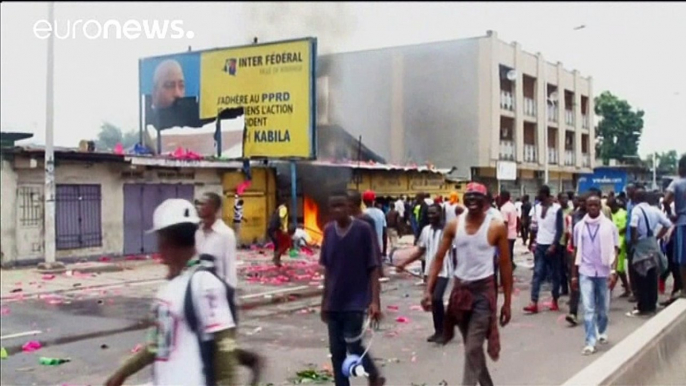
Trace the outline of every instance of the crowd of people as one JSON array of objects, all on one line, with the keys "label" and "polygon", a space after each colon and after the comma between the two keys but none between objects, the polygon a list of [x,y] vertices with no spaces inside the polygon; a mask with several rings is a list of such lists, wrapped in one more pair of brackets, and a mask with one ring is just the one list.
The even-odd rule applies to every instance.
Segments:
[{"label": "crowd of people", "polygon": [[[453,194],[446,204],[421,194],[412,205],[400,197],[384,212],[373,192],[340,192],[331,194],[328,201],[331,220],[324,228],[319,261],[325,271],[320,317],[327,327],[335,385],[350,386],[349,355],[357,355],[354,365],[362,367],[370,386],[384,385],[386,381],[362,343],[365,330],[382,318],[379,279],[384,275],[384,262],[403,272],[413,262],[423,258],[424,291],[420,304],[433,314],[433,330],[427,341],[445,345],[454,338],[456,326],[464,342],[463,385],[493,385],[485,355],[496,361],[500,356],[499,327],[505,327],[511,319],[515,240],[520,236],[534,255],[531,301],[522,311],[534,314],[540,312],[539,296],[542,284],[550,280],[553,300],[548,308],[558,311],[560,296],[571,296],[567,321],[576,326],[579,305],[583,305],[585,334],[584,355],[596,353],[596,343],[608,343],[608,309],[612,291],[620,280],[624,291],[620,297],[637,303],[626,315],[632,317],[653,315],[658,307],[658,294],[668,276],[673,276],[674,286],[666,307],[682,293],[686,272],[686,156],[679,161],[679,177],[672,182],[662,198],[639,185],[629,185],[622,194],[603,196],[598,190],[553,196],[548,186],[542,186],[532,204],[526,196],[512,203],[510,192],[502,191],[494,198],[484,185],[474,182],[467,184],[463,207]],[[182,199],[168,199],[154,211],[152,232],[156,233],[162,260],[168,267],[168,281],[159,291],[152,306],[155,323],[147,346],[119,368],[105,384],[121,385],[127,377],[152,363],[155,385],[236,385],[236,365],[246,366],[252,370],[251,384],[258,384],[264,362],[257,354],[239,347],[235,337],[238,321],[234,292],[237,286],[235,233],[220,218],[222,199],[209,192],[196,206]],[[269,223],[268,230],[275,247],[274,263],[280,264],[280,252],[286,243],[283,235],[296,232],[287,227],[287,208],[282,202]],[[402,263],[384,255],[388,240],[393,250],[398,237],[406,233],[409,225],[417,249]],[[453,284],[446,310],[443,299],[451,279]],[[498,295],[504,297],[498,310]]]}]

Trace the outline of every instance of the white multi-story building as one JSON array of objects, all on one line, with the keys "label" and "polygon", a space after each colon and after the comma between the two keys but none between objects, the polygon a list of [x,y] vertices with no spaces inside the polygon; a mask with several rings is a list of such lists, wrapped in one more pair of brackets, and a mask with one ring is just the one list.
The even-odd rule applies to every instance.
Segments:
[{"label": "white multi-story building", "polygon": [[327,55],[319,58],[318,89],[318,123],[340,125],[356,137],[361,135],[363,143],[393,163],[428,163],[447,168],[456,166],[461,176],[470,176],[486,183],[493,189],[497,187],[496,170],[499,160],[517,163],[517,181],[500,181],[500,186],[517,193],[533,193],[543,182],[547,154],[549,184],[553,190],[573,190],[578,174],[591,173],[595,156],[594,139],[592,78],[565,69],[561,63],[548,63],[541,53],[533,54],[523,51],[519,43],[507,43],[499,39],[494,31],[489,31],[486,36],[458,40]]}]

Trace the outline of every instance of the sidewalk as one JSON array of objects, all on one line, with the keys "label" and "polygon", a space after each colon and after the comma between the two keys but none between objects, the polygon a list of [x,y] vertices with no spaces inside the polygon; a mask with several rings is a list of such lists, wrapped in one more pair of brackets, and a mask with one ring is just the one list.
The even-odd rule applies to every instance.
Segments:
[{"label": "sidewalk", "polygon": [[[42,274],[34,268],[12,269],[1,269],[0,274],[1,297],[3,301],[18,301],[44,294],[56,294],[110,287],[122,287],[134,284],[141,285],[162,283],[168,269],[156,259],[146,260],[128,260],[72,264],[67,266],[67,272],[60,274]],[[272,290],[280,287],[309,286],[317,287],[322,283],[318,263],[318,250],[313,254],[301,253],[295,256],[283,256],[284,268],[278,269],[271,263],[271,250],[255,250],[242,250],[238,251],[239,294],[247,294]]]}]

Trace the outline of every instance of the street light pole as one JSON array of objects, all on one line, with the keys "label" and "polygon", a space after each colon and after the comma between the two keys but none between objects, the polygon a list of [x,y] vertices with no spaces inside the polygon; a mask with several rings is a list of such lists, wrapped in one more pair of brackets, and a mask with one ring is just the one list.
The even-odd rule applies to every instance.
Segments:
[{"label": "street light pole", "polygon": [[657,163],[656,154],[654,151],[652,154],[652,164],[653,168],[652,172],[652,182],[653,190],[657,189],[657,184],[656,175]]},{"label": "street light pole", "polygon": [[[49,270],[64,270],[64,265],[56,263],[55,222],[55,195],[54,150],[53,146],[54,140],[54,30],[50,35],[47,42],[47,66],[46,89],[46,116],[45,139],[45,170],[44,203],[44,256],[45,262],[39,265],[38,269]],[[54,2],[48,2],[48,19],[51,24],[54,20]]]},{"label": "street light pole", "polygon": [[[547,185],[549,184],[549,163],[548,144],[547,146],[548,140],[548,126],[549,114],[550,114],[548,106],[550,102],[546,94],[546,112],[544,126],[545,124],[544,131],[544,184]],[[546,93],[547,95],[547,90]]]}]

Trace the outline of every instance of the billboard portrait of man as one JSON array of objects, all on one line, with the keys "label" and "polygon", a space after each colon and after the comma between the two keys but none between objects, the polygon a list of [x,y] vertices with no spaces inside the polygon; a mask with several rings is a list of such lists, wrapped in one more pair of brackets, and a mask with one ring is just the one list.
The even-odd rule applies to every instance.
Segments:
[{"label": "billboard portrait of man", "polygon": [[185,97],[185,78],[181,66],[177,60],[173,59],[167,59],[160,63],[155,69],[153,77],[152,104],[153,110],[168,108],[172,106],[177,99]]},{"label": "billboard portrait of man", "polygon": [[145,107],[145,126],[151,125],[159,130],[175,127],[201,127],[204,122],[199,119],[200,57],[198,53],[187,53],[183,54],[145,59],[140,64],[140,92],[144,99]]}]

